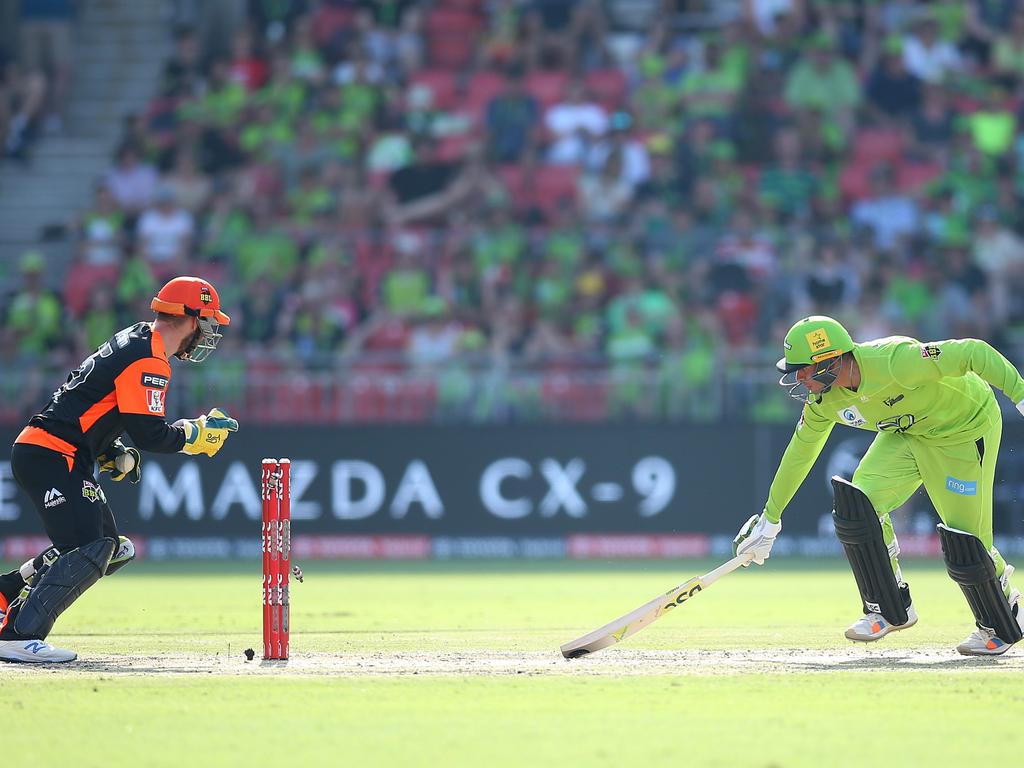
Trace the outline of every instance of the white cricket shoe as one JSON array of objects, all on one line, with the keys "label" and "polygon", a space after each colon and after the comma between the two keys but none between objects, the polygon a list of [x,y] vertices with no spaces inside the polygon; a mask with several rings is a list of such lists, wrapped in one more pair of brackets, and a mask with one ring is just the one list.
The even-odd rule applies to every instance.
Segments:
[{"label": "white cricket shoe", "polygon": [[[1010,649],[1012,644],[1002,640],[991,630],[983,628],[977,628],[955,648],[961,655],[970,656],[990,656],[1001,655]],[[1008,600],[1019,624],[1024,632],[1024,617],[1018,607],[1021,595],[1017,589],[1013,589]],[[1009,565],[1006,570],[1012,570]]]},{"label": "white cricket shoe", "polygon": [[880,639],[891,632],[903,630],[912,627],[919,619],[912,604],[907,610],[908,618],[907,622],[901,625],[892,624],[880,614],[872,612],[865,614],[845,631],[845,637],[853,641],[866,642],[872,642]]},{"label": "white cricket shoe", "polygon": [[42,640],[34,639],[27,640],[12,640],[0,641],[0,661],[16,663],[62,663],[77,660],[77,653],[65,649],[57,648]]}]

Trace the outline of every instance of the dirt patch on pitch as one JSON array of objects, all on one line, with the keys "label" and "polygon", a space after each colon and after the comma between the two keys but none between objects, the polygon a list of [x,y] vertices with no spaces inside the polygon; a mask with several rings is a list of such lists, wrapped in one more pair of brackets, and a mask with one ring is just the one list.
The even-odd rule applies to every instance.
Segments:
[{"label": "dirt patch on pitch", "polygon": [[997,670],[1024,670],[1024,655],[1012,655],[995,658],[964,658],[947,648],[882,651],[870,648],[853,647],[841,650],[832,649],[708,650],[653,651],[613,649],[575,660],[565,660],[556,652],[527,652],[465,651],[445,653],[403,652],[360,654],[295,654],[288,662],[245,662],[242,653],[210,655],[92,656],[67,665],[36,667],[25,665],[3,665],[0,675],[12,679],[20,675],[88,676],[92,675],[191,676],[197,675],[314,677],[327,676],[402,676],[427,675],[472,676],[595,676],[712,675],[805,673]]}]

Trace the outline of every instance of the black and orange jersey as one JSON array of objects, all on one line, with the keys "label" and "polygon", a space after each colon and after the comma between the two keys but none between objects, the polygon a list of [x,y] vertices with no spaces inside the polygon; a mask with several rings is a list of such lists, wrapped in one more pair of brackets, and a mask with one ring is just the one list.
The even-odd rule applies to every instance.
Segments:
[{"label": "black and orange jersey", "polygon": [[[172,375],[162,338],[149,324],[142,322],[118,332],[71,372],[63,385],[56,390],[43,410],[31,419],[29,428],[21,434],[35,435],[18,441],[45,444],[50,436],[58,439],[48,446],[65,453],[59,446],[69,444],[80,450],[84,449],[93,458],[105,452],[113,441],[127,432],[135,446],[142,450],[169,453],[181,450],[185,439],[184,430],[168,424],[165,419],[165,396]],[[39,436],[38,429],[49,434]]]}]

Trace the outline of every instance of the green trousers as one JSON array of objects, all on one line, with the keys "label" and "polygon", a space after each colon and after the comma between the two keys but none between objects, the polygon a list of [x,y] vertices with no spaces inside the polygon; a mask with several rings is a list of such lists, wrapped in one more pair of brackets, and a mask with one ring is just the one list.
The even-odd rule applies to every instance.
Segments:
[{"label": "green trousers", "polygon": [[[989,551],[995,563],[997,576],[1002,576],[1006,563],[993,545],[992,519],[994,475],[1003,422],[999,421],[977,441],[954,445],[936,445],[918,437],[892,432],[879,432],[854,473],[853,483],[867,495],[880,518],[886,543],[892,553],[895,536],[889,513],[902,505],[922,484],[942,521],[948,526],[976,535]],[[892,564],[898,580],[902,581],[898,559],[894,554]]]}]

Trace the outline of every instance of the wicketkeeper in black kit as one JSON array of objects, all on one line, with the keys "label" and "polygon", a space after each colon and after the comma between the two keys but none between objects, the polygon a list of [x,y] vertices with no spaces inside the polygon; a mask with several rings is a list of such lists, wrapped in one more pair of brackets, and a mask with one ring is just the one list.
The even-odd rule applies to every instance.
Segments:
[{"label": "wicketkeeper in black kit", "polygon": [[[200,418],[165,422],[165,398],[171,375],[168,355],[198,364],[218,346],[220,326],[229,324],[230,318],[221,311],[218,294],[208,281],[194,277],[177,277],[166,284],[150,304],[157,317],[122,330],[81,363],[16,439],[10,459],[15,480],[35,506],[53,546],[19,568],[0,576],[0,661],[35,663],[71,662],[78,657],[75,652],[54,647],[45,641],[58,616],[95,582],[133,560],[136,549],[127,537],[119,536],[113,515],[98,481],[98,470],[109,472],[112,480],[138,482],[141,471],[141,451],[214,455],[239,424],[219,408]],[[126,446],[120,438],[126,431],[134,447]]]}]

